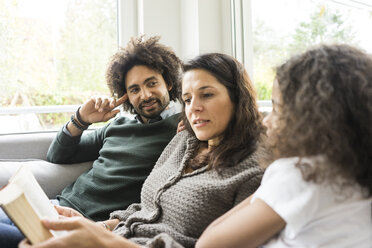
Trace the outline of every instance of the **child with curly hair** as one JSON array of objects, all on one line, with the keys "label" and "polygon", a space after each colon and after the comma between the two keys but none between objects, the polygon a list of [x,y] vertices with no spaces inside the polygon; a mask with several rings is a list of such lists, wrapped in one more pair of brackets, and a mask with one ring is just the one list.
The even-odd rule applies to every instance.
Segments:
[{"label": "child with curly hair", "polygon": [[273,111],[263,120],[267,127],[268,145],[272,150],[275,161],[266,170],[260,187],[253,195],[211,224],[199,240],[196,247],[225,247],[294,247],[372,247],[372,129],[372,57],[357,49],[346,45],[323,45],[292,58],[278,68],[272,92]]}]

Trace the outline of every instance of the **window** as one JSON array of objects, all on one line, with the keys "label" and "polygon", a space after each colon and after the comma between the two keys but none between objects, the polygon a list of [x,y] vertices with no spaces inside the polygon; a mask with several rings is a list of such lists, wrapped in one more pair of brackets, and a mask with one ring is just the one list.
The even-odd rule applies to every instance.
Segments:
[{"label": "window", "polygon": [[0,111],[0,133],[6,133],[28,131],[36,131],[50,129],[58,129],[68,120],[71,113],[52,113],[55,112],[76,111],[76,106],[91,96],[97,94],[108,94],[104,76],[107,62],[109,58],[117,49],[117,0],[61,0],[57,1],[43,0],[0,0],[0,46],[2,53],[0,59]]},{"label": "window", "polygon": [[125,46],[131,37],[141,34],[161,36],[161,42],[173,48],[180,58],[186,60],[204,52],[220,52],[229,54],[234,56],[245,65],[258,91],[261,110],[270,111],[271,86],[274,76],[274,68],[290,56],[320,42],[341,42],[356,45],[372,53],[372,36],[369,31],[372,24],[372,2],[368,0],[190,0],[63,0],[56,1],[43,0],[0,0],[0,48],[2,52],[0,58],[0,133],[22,132],[59,129],[82,102],[93,95],[102,94],[109,94],[104,78],[107,62],[118,46]]},{"label": "window", "polygon": [[372,1],[368,0],[283,0],[279,1],[273,0],[251,0],[252,7],[253,49],[253,78],[261,100],[271,99],[271,87],[274,76],[274,68],[291,55],[303,51],[309,47],[323,42],[328,43],[340,42],[357,46],[369,52],[372,52],[372,36],[370,30],[372,23]]}]

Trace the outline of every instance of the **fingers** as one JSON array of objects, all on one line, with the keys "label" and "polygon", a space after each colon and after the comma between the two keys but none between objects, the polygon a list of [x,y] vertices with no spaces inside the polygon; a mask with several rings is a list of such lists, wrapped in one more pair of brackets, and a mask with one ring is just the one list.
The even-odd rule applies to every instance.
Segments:
[{"label": "fingers", "polygon": [[67,245],[66,244],[64,237],[59,238],[53,237],[49,239],[36,245],[30,245],[27,240],[22,241],[19,245],[18,248],[63,248],[72,247]]},{"label": "fingers", "polygon": [[115,108],[116,107],[120,105],[126,101],[128,100],[128,95],[125,93],[123,96],[116,100]]},{"label": "fingers", "polygon": [[128,97],[126,93],[123,96],[118,99],[112,98],[110,102],[110,108],[113,109],[118,106],[119,106],[124,103],[124,102],[128,100]]},{"label": "fingers", "polygon": [[177,133],[178,133],[184,130],[185,128],[184,122],[182,121],[181,120],[178,124],[177,129]]},{"label": "fingers", "polygon": [[116,116],[120,111],[121,110],[114,110],[106,114],[103,121],[107,121],[112,118]]},{"label": "fingers", "polygon": [[30,244],[29,244],[27,239],[23,239],[18,245],[18,248],[31,248]]},{"label": "fingers", "polygon": [[42,222],[44,226],[48,229],[55,230],[71,230],[76,229],[81,226],[81,223],[85,220],[81,217],[70,217],[72,218],[54,219],[43,219]]},{"label": "fingers", "polygon": [[55,205],[54,208],[57,210],[58,214],[63,216],[70,217],[68,214],[71,212],[68,210],[70,208]]},{"label": "fingers", "polygon": [[40,243],[36,245],[31,245],[27,239],[22,240],[18,245],[18,248],[53,248],[62,247],[58,241],[58,239],[56,243],[54,238],[52,238],[44,242]]},{"label": "fingers", "polygon": [[92,100],[93,100],[95,104],[95,108],[98,112],[111,111],[111,110],[125,102],[128,98],[127,94],[124,94],[123,96],[118,99],[99,96],[97,97],[93,97]]},{"label": "fingers", "polygon": [[58,206],[54,206],[58,213],[59,214],[66,217],[75,217],[73,216],[83,217],[82,214],[81,214],[77,211],[71,208],[67,207]]},{"label": "fingers", "polygon": [[95,100],[95,109],[99,112],[103,112],[109,105],[111,100],[107,97],[102,97],[98,96],[100,97],[95,97],[94,102]]},{"label": "fingers", "polygon": [[102,102],[102,98],[100,97],[94,97],[92,98],[95,104],[95,108],[97,111],[100,107]]}]

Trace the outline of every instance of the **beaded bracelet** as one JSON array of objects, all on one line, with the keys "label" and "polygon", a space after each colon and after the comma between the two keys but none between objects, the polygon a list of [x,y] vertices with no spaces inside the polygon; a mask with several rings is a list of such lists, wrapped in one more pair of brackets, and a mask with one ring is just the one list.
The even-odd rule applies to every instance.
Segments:
[{"label": "beaded bracelet", "polygon": [[83,121],[80,115],[79,111],[81,107],[81,105],[77,110],[75,115],[78,122],[84,126],[88,126],[92,124],[93,123],[90,123]]},{"label": "beaded bracelet", "polygon": [[71,115],[71,119],[70,119],[72,124],[77,128],[83,131],[87,129],[89,127],[87,126],[81,126],[75,118],[75,116],[73,115]]}]

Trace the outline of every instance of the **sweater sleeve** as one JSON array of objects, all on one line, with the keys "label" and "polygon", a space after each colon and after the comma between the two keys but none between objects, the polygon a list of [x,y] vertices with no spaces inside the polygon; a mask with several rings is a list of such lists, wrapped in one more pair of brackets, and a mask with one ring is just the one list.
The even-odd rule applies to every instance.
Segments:
[{"label": "sweater sleeve", "polygon": [[47,158],[48,161],[54,163],[76,163],[90,161],[97,159],[99,155],[99,151],[103,144],[104,135],[107,125],[104,127],[96,130],[92,132],[87,133],[83,133],[83,135],[74,137],[70,136],[63,132],[63,129],[60,130],[48,149]]},{"label": "sweater sleeve", "polygon": [[115,211],[110,214],[110,219],[119,219],[120,221],[124,221],[132,214],[136,212],[141,210],[141,208],[142,208],[140,203],[133,203],[135,204],[131,204],[126,210],[119,210]]},{"label": "sweater sleeve", "polygon": [[146,247],[153,248],[182,248],[184,247],[172,238],[172,237],[165,233],[162,233],[156,236],[147,243]]}]

